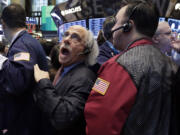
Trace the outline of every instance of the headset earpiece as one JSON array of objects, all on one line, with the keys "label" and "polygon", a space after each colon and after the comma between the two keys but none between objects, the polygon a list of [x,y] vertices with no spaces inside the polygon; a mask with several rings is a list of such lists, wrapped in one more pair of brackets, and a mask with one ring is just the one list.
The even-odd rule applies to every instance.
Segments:
[{"label": "headset earpiece", "polygon": [[131,30],[132,26],[131,22],[129,21],[128,21],[123,25],[124,27],[123,28],[123,32],[129,32]]},{"label": "headset earpiece", "polygon": [[85,48],[84,51],[79,54],[80,55],[86,55],[90,53],[90,49],[89,48]]},{"label": "headset earpiece", "polygon": [[83,55],[86,55],[90,53],[90,49],[88,48],[86,48],[83,53],[85,54]]}]

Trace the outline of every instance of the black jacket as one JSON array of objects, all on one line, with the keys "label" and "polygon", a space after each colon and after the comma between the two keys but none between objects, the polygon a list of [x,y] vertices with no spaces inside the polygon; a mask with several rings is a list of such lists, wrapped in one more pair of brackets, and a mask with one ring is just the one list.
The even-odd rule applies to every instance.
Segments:
[{"label": "black jacket", "polygon": [[79,64],[69,71],[59,82],[55,87],[52,84],[49,79],[44,79],[40,80],[38,84],[38,88],[35,92],[35,97],[37,101],[37,104],[50,120],[56,131],[56,134],[65,135],[83,135],[85,134],[85,130],[84,109],[85,103],[92,87],[96,78],[96,74],[93,72],[83,64]]}]

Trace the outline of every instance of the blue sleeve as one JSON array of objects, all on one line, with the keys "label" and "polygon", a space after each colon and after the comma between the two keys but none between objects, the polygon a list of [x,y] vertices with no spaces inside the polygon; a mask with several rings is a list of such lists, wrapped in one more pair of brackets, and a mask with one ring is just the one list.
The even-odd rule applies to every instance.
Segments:
[{"label": "blue sleeve", "polygon": [[109,59],[103,51],[100,51],[100,53],[98,57],[97,58],[98,63],[101,65]]},{"label": "blue sleeve", "polygon": [[112,57],[113,57],[112,54],[112,52],[110,48],[105,45],[101,45],[103,46],[100,46],[99,51],[99,56],[97,58],[98,63],[101,65]]},{"label": "blue sleeve", "polygon": [[33,80],[33,63],[35,62],[31,61],[27,62],[25,61],[19,62],[15,62],[11,60],[7,60],[3,66],[3,69],[0,74],[2,77],[0,81],[1,86],[5,86],[2,88],[5,88],[6,91],[12,94],[18,94],[23,92],[23,90],[28,89],[26,88],[30,87],[31,83]]},{"label": "blue sleeve", "polygon": [[[33,47],[26,43],[26,45],[22,40],[17,42],[16,42],[10,49],[8,53],[8,60],[3,64],[3,68],[0,72],[1,79],[0,77],[0,86],[1,84],[0,92],[5,91],[9,93],[14,95],[18,95],[30,89],[32,90],[35,84],[33,72],[34,72],[33,69],[34,64],[38,63],[38,60],[39,54],[37,54]],[[17,56],[22,53],[29,54],[29,60],[27,60],[26,56]],[[32,42],[31,45],[33,44]]]}]

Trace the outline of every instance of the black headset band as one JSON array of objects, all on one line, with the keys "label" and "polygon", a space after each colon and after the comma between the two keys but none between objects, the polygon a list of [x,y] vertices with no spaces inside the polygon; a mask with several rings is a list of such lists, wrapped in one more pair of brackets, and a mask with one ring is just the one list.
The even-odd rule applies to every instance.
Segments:
[{"label": "black headset band", "polygon": [[111,31],[111,35],[112,34],[116,31],[121,29],[124,28],[124,25],[121,26]]}]

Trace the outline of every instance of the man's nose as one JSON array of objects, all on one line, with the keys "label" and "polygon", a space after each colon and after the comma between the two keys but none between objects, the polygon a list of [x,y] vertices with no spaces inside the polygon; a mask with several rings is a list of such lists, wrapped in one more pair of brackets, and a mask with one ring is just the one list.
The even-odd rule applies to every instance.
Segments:
[{"label": "man's nose", "polygon": [[70,44],[70,40],[69,39],[71,38],[67,38],[69,37],[69,36],[64,39],[64,43],[65,45],[69,45]]}]

